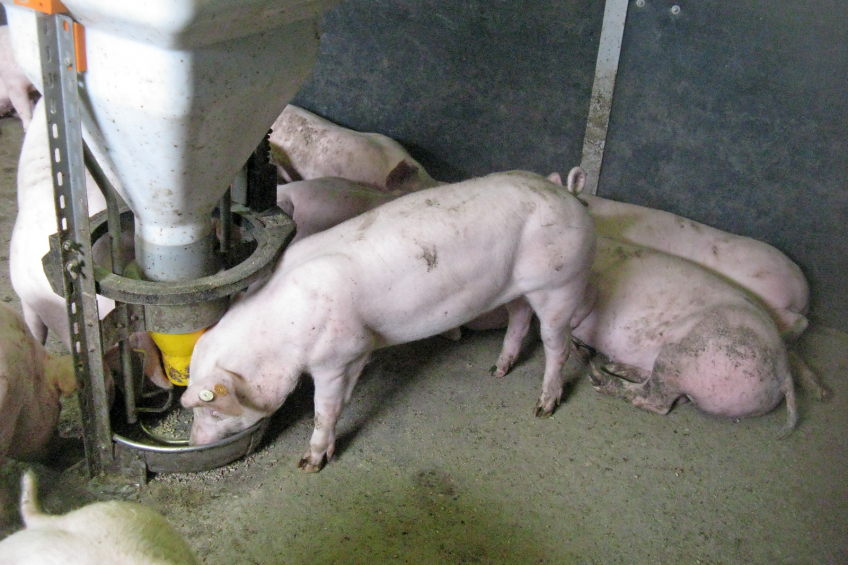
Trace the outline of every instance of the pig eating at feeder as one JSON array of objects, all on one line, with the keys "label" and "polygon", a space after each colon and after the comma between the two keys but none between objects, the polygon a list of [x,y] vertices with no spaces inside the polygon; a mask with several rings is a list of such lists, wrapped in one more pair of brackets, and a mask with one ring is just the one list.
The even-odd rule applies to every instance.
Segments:
[{"label": "pig eating at feeder", "polygon": [[251,289],[198,342],[191,362],[189,387],[182,396],[183,406],[195,409],[191,443],[207,444],[244,429],[279,408],[305,372],[315,381],[315,431],[299,466],[308,471],[318,471],[334,454],[336,422],[371,352],[376,348],[422,339],[456,327],[498,306],[508,305],[509,325],[495,371],[502,376],[512,367],[534,311],[539,316],[546,361],[542,390],[535,414],[549,415],[561,398],[564,383],[562,368],[570,352],[570,321],[583,300],[595,243],[594,227],[583,205],[564,189],[533,173],[507,172],[409,194],[323,232],[305,238],[287,250],[269,282]]}]

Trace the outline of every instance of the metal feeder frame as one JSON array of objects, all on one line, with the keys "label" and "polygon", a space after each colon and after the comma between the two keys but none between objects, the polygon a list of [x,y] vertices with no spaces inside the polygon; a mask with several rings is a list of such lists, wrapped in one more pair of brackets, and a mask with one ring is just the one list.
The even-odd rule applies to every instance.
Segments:
[{"label": "metal feeder frame", "polygon": [[[294,232],[294,222],[276,206],[276,170],[268,161],[269,147],[267,135],[247,164],[248,193],[244,203],[254,209],[231,210],[230,191],[226,193],[219,206],[223,232],[221,249],[226,258],[230,249],[230,224],[234,213],[249,227],[258,245],[248,259],[220,273],[191,281],[149,282],[122,277],[121,222],[131,219],[131,212],[122,209],[121,200],[83,142],[81,126],[78,71],[74,44],[73,19],[64,14],[38,14],[37,24],[43,81],[58,233],[51,236],[51,250],[42,262],[55,291],[65,296],[82,420],[85,459],[90,477],[129,479],[137,485],[146,483],[147,472],[196,472],[221,466],[253,451],[267,428],[267,419],[236,435],[208,446],[186,447],[147,445],[112,433],[105,379],[104,352],[120,343],[127,423],[137,422],[136,394],[130,348],[127,339],[132,332],[151,330],[180,333],[211,325],[224,314],[230,295],[268,277]],[[89,220],[85,173],[86,165],[106,198],[108,209]],[[111,236],[112,273],[95,265],[91,251],[92,244],[107,231]],[[115,309],[98,323],[97,292],[116,301]]]}]

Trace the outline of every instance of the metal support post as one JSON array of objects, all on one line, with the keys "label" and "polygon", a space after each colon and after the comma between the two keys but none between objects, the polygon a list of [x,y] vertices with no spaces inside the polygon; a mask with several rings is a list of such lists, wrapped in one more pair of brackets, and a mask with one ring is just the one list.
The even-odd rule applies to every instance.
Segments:
[{"label": "metal support post", "polygon": [[48,134],[60,246],[64,292],[67,308],[82,420],[86,460],[91,477],[115,468],[109,414],[109,405],[106,387],[101,336],[96,296],[91,245],[79,105],[77,64],[74,49],[73,20],[65,15],[39,15],[37,23],[47,119]]},{"label": "metal support post", "polygon": [[605,10],[600,40],[594,81],[584,139],[581,165],[587,174],[584,192],[594,195],[597,191],[609,121],[623,35],[629,0],[606,0]]}]

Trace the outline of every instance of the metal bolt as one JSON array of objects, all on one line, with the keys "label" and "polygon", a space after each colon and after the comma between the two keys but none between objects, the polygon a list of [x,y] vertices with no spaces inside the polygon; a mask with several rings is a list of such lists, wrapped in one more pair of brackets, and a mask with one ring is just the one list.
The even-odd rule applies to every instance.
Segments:
[{"label": "metal bolt", "polygon": [[73,259],[68,262],[65,266],[66,271],[70,274],[71,278],[75,280],[78,275],[80,263],[78,259]]},{"label": "metal bolt", "polygon": [[67,241],[67,240],[63,242],[62,246],[63,250],[68,251],[70,251],[73,247],[73,245],[71,241]]},{"label": "metal bolt", "polygon": [[636,0],[636,6],[641,8],[645,6],[645,0]]},{"label": "metal bolt", "polygon": [[675,15],[679,14],[680,12],[680,6],[678,5],[673,5],[671,9],[671,13]]}]

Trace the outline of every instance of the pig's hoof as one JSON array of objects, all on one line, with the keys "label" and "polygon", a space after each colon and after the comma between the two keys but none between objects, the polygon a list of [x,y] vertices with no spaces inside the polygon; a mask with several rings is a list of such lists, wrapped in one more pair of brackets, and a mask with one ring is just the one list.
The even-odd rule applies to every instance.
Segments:
[{"label": "pig's hoof", "polygon": [[325,466],[327,462],[327,458],[326,454],[321,457],[320,461],[316,464],[310,463],[310,454],[308,453],[302,457],[298,464],[298,467],[305,472],[309,473],[313,473],[318,472]]},{"label": "pig's hoof", "polygon": [[553,409],[547,410],[543,407],[541,405],[537,405],[534,410],[534,417],[539,418],[547,418],[553,416]]},{"label": "pig's hoof", "polygon": [[494,365],[490,368],[489,373],[490,375],[496,377],[501,378],[506,376],[507,372],[507,370],[502,370],[496,365]]},{"label": "pig's hoof", "polygon": [[540,399],[535,408],[534,409],[534,417],[539,418],[547,418],[552,416],[556,407],[560,402],[559,398],[555,399],[547,398],[549,399]]}]

